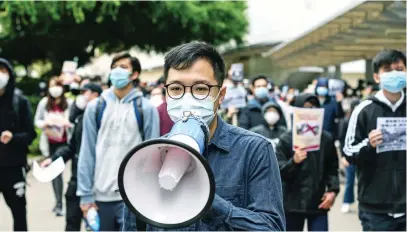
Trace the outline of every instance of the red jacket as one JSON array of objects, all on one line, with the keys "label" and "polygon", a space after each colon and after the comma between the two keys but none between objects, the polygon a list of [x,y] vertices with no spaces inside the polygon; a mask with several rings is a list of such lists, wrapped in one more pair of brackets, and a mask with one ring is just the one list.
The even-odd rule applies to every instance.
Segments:
[{"label": "red jacket", "polygon": [[170,132],[171,129],[174,124],[174,122],[173,122],[168,114],[167,109],[167,104],[165,101],[164,103],[157,107],[158,112],[160,120],[160,136],[162,136]]}]

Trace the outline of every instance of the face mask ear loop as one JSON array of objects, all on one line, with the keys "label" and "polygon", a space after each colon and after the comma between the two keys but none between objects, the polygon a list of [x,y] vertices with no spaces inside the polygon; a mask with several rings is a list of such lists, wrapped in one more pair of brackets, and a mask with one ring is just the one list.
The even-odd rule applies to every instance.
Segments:
[{"label": "face mask ear loop", "polygon": [[[215,107],[215,103],[220,95],[220,92],[222,91],[219,91],[217,96],[214,100],[213,103]],[[217,107],[215,113],[214,111],[214,115],[216,115],[218,111],[219,107]]]}]

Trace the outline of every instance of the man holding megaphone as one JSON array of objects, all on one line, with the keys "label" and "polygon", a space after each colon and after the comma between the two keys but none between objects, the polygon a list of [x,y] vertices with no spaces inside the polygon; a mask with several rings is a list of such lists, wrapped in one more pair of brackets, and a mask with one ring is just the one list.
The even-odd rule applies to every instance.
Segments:
[{"label": "man holding megaphone", "polygon": [[281,231],[285,230],[285,222],[282,199],[282,186],[276,157],[271,144],[264,137],[226,123],[217,115],[217,111],[226,93],[226,88],[222,86],[225,75],[225,65],[222,57],[212,46],[202,42],[191,42],[174,48],[165,56],[164,72],[168,113],[175,124],[170,133],[162,138],[147,141],[135,147],[123,160],[118,175],[119,189],[126,206],[124,211],[123,226],[122,230],[126,231],[137,230],[136,217],[147,223],[147,230],[163,230],[161,229],[206,231],[213,230],[264,230]]}]

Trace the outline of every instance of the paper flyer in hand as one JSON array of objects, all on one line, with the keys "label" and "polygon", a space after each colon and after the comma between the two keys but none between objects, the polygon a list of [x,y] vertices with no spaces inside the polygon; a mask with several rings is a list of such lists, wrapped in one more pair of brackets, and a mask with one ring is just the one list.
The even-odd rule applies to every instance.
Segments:
[{"label": "paper flyer in hand", "polygon": [[46,183],[51,181],[59,175],[64,171],[65,165],[64,161],[61,156],[57,159],[48,166],[49,167],[41,168],[39,165],[35,160],[33,163],[33,176],[39,181],[43,183]]},{"label": "paper flyer in hand", "polygon": [[324,109],[315,109],[297,108],[293,108],[293,150],[300,148],[306,151],[315,151],[320,149],[321,138],[323,127]]},{"label": "paper flyer in hand", "polygon": [[49,139],[50,138],[57,141],[62,139],[65,131],[65,127],[69,125],[70,124],[68,120],[63,117],[63,115],[55,113],[50,113],[47,118],[46,120],[48,125],[47,126],[44,130],[44,131],[47,135]]},{"label": "paper flyer in hand", "polygon": [[376,148],[376,152],[379,153],[390,151],[395,151],[406,150],[406,138],[407,122],[407,118],[399,117],[379,117],[377,120],[377,129],[381,130],[383,138],[383,143],[379,144]]}]

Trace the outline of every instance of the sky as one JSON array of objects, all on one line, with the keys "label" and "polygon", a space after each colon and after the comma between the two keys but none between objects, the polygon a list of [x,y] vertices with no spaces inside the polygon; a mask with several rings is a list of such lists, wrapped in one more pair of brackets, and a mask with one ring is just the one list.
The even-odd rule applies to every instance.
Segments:
[{"label": "sky", "polygon": [[[295,38],[332,18],[364,0],[247,0],[248,7],[247,11],[247,15],[249,22],[249,31],[246,40],[249,44],[268,42],[286,41]],[[155,54],[150,55],[133,49],[131,53],[139,58],[142,65],[143,69],[147,69],[163,65],[164,61],[163,55]],[[343,64],[341,68],[343,72],[364,72],[365,65],[364,60],[360,61]],[[99,65],[109,58],[103,55],[102,61],[95,61]],[[103,67],[98,69],[102,72],[108,72],[109,64],[106,71]],[[95,71],[95,68],[90,68],[88,72]]]}]

